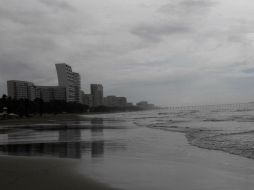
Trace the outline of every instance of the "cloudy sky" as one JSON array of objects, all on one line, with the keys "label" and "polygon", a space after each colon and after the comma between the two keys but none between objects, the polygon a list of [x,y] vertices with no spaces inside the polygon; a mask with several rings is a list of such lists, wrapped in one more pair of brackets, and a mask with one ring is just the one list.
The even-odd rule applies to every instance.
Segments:
[{"label": "cloudy sky", "polygon": [[160,105],[184,105],[224,103],[254,101],[254,4],[253,0],[234,1],[228,0],[76,0],[0,0],[0,92],[5,90],[5,81],[11,79],[32,81],[37,85],[54,85],[58,83],[54,64],[60,62],[64,62],[72,66],[73,70],[80,73],[82,78],[82,88],[89,93],[89,83],[102,83],[105,90],[105,95],[127,96],[130,101],[147,100]]}]

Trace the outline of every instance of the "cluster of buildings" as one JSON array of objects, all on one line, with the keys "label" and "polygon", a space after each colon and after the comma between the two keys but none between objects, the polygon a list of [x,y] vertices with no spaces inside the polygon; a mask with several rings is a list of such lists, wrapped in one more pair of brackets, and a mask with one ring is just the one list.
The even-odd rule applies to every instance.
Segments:
[{"label": "cluster of buildings", "polygon": [[[81,79],[79,73],[73,72],[71,66],[64,63],[55,64],[58,78],[58,86],[38,86],[31,82],[26,81],[12,80],[7,81],[7,86],[8,96],[14,99],[27,99],[32,101],[38,98],[42,99],[45,102],[56,101],[54,100],[60,101],[80,103],[86,105],[90,107],[102,106],[102,105],[110,107],[130,107],[134,105],[128,102],[126,97],[109,96],[105,97],[103,95],[103,86],[100,84],[90,84],[90,94],[85,94],[85,92],[81,90]],[[143,109],[149,109],[153,108],[153,105],[146,102],[140,102],[136,105]]]},{"label": "cluster of buildings", "polygon": [[49,102],[55,100],[70,102],[80,102],[80,76],[78,73],[72,72],[72,70],[70,66],[66,64],[62,63],[58,64],[56,64],[56,68],[58,77],[58,86],[38,86],[31,82],[25,81],[11,80],[7,81],[7,88],[8,96],[12,97],[14,99],[27,99],[31,101],[35,100],[36,98],[40,98],[45,102]]}]

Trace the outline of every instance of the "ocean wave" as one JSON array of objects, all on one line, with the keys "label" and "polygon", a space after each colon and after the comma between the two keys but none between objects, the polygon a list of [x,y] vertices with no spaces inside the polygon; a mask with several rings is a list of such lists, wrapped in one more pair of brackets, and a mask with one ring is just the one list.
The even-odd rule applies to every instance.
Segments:
[{"label": "ocean wave", "polygon": [[220,133],[221,131],[208,130],[196,129],[192,129],[185,132],[185,135],[188,141],[191,145],[206,149],[217,150],[223,151],[228,153],[254,159],[254,131],[249,131],[234,133]]}]

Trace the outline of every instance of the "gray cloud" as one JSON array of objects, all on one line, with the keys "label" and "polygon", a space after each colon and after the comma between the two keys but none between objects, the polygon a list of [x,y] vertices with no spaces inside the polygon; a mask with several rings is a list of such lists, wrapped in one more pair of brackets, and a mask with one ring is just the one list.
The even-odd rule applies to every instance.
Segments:
[{"label": "gray cloud", "polygon": [[[103,83],[105,88],[105,94],[125,95],[132,101],[138,101],[142,99],[150,100],[158,104],[210,103],[211,99],[219,102],[236,100],[241,101],[247,98],[234,89],[244,89],[249,97],[254,97],[254,91],[251,87],[252,79],[248,78],[253,71],[252,67],[254,46],[253,41],[253,13],[254,3],[250,0],[243,3],[239,1],[185,0],[170,0],[166,5],[164,0],[142,0],[138,1],[116,0],[105,1],[97,0],[90,1],[86,0],[69,1],[65,0],[21,0],[0,0],[0,81],[5,81],[9,79],[29,80],[41,85],[56,85],[56,75],[54,63],[59,62],[65,62],[71,65],[74,71],[80,72],[82,79],[82,86],[88,93],[88,84],[95,82]],[[235,96],[239,98],[232,99],[226,95]],[[139,6],[143,3],[147,6]]]},{"label": "gray cloud", "polygon": [[[178,0],[176,1],[172,1],[169,3],[160,7],[158,10],[158,11],[169,14],[182,14],[186,15],[189,14],[193,14],[197,15],[201,13],[205,13],[203,12],[208,10],[207,9],[212,7],[216,5],[215,1],[211,0]],[[198,15],[201,16],[203,15]]]},{"label": "gray cloud", "polygon": [[189,34],[196,31],[196,25],[201,26],[206,14],[208,14],[208,9],[216,5],[215,1],[209,0],[178,0],[176,1],[172,1],[166,5],[162,5],[157,11],[160,13],[164,13],[165,15],[164,17],[160,17],[156,18],[149,23],[141,23],[131,30],[132,33],[146,40],[153,42],[160,42],[162,37],[168,35],[174,35]]},{"label": "gray cloud", "polygon": [[[43,74],[38,71],[40,70],[37,70],[36,66],[28,62],[26,63],[21,60],[17,60],[21,57],[14,59],[16,58],[10,59],[9,56],[1,56],[0,61],[1,73],[1,77],[0,79],[10,80],[14,79],[21,80],[33,80],[37,78],[37,77],[39,78],[43,76]],[[12,75],[9,74],[12,73]]]},{"label": "gray cloud", "polygon": [[132,30],[131,32],[136,35],[146,40],[153,42],[158,42],[162,40],[161,37],[168,35],[178,35],[185,34],[191,31],[191,29],[187,26],[182,25],[178,24],[170,23],[164,23],[166,24],[142,25],[138,26],[133,29]]},{"label": "gray cloud", "polygon": [[250,74],[253,73],[254,73],[254,68],[251,68],[243,70],[244,73],[249,73],[247,74],[251,73]]},{"label": "gray cloud", "polygon": [[61,0],[40,0],[40,2],[52,8],[57,11],[61,11],[65,10],[70,11],[75,11],[76,9],[70,4],[65,1]]}]

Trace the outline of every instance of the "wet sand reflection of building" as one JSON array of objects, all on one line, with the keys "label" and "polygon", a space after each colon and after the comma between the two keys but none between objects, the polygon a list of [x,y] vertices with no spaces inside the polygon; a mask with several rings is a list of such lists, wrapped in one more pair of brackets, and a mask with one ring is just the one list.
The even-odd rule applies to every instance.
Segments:
[{"label": "wet sand reflection of building", "polygon": [[[81,125],[82,123],[77,124],[73,125],[65,125],[61,126],[58,131],[48,129],[43,131],[47,131],[49,135],[57,137],[55,139],[51,139],[49,143],[47,140],[43,139],[44,135],[38,130],[21,131],[21,133],[12,133],[8,134],[8,138],[5,142],[13,142],[10,144],[0,145],[0,151],[5,153],[9,155],[28,156],[50,156],[64,158],[82,158],[82,156],[92,156],[90,158],[103,157],[105,150],[105,146],[108,151],[117,151],[120,149],[125,149],[126,144],[118,141],[110,142],[105,143],[104,137],[104,124],[103,119],[99,118],[95,118],[90,121],[90,124],[88,128]],[[87,134],[89,128],[91,137],[90,135],[90,139],[82,138],[82,133]],[[38,136],[38,142],[36,142],[36,136]],[[19,142],[15,141],[15,139],[19,139]]]},{"label": "wet sand reflection of building", "polygon": [[[8,144],[0,146],[0,151],[7,153],[8,155],[29,156],[38,156],[45,155],[66,158],[81,158],[81,130],[79,129],[66,129],[62,130],[59,130],[58,135],[59,133],[58,141],[56,142],[43,143],[39,142],[38,143],[34,142],[28,143],[12,144]],[[14,139],[12,138],[17,138],[18,134],[10,134],[9,133],[8,138]],[[26,138],[25,134],[22,138]],[[28,139],[29,137],[29,133],[27,138]],[[14,135],[17,136],[17,137],[13,137]]]},{"label": "wet sand reflection of building", "polygon": [[60,157],[69,158],[80,158],[82,157],[81,144],[81,130],[79,129],[67,129],[65,130],[60,130],[59,133],[59,141],[60,143],[63,142],[62,144],[63,145],[59,147],[59,155]]},{"label": "wet sand reflection of building", "polygon": [[[91,135],[94,139],[95,138],[99,136],[103,136],[103,127],[104,129],[103,123],[103,119],[101,118],[93,118],[91,121]],[[94,157],[99,157],[103,156],[104,152],[104,140],[100,140],[96,141],[93,140],[92,142],[91,149],[91,156]]]}]

